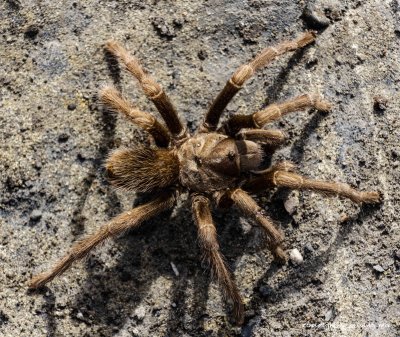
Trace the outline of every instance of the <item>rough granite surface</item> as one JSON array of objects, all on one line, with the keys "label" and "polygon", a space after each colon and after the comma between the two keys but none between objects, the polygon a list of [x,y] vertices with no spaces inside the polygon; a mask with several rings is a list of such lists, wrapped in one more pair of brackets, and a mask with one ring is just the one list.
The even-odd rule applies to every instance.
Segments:
[{"label": "rough granite surface", "polygon": [[[110,0],[64,1],[4,0],[0,5],[0,336],[4,337],[103,336],[395,336],[399,334],[400,198],[400,2],[395,0],[304,0],[116,1]],[[225,117],[237,113],[252,113],[270,102],[281,101],[305,92],[318,92],[335,105],[331,114],[322,114],[314,111],[294,113],[273,124],[288,134],[288,142],[273,156],[273,161],[285,159],[295,162],[300,172],[310,177],[345,182],[364,190],[381,190],[385,201],[379,206],[360,206],[343,199],[325,197],[311,192],[267,191],[256,198],[284,232],[287,250],[297,249],[304,259],[302,264],[276,265],[264,245],[260,230],[235,210],[214,213],[222,250],[232,270],[246,305],[246,317],[243,327],[233,326],[229,314],[230,306],[224,303],[218,287],[200,262],[200,253],[187,197],[182,197],[174,210],[144,224],[140,229],[108,242],[40,291],[27,292],[27,283],[31,276],[48,268],[85,234],[93,231],[113,216],[150,197],[115,192],[106,181],[102,164],[108,153],[119,146],[131,146],[148,141],[147,135],[119,116],[103,110],[97,102],[96,93],[103,84],[113,83],[141,109],[155,113],[155,109],[124,71],[118,71],[105,56],[101,45],[110,38],[120,41],[136,55],[165,88],[192,132],[201,121],[209,103],[237,67],[265,47],[296,36],[307,28],[319,31],[317,42],[301,51],[286,55],[258,73],[228,106]]]}]

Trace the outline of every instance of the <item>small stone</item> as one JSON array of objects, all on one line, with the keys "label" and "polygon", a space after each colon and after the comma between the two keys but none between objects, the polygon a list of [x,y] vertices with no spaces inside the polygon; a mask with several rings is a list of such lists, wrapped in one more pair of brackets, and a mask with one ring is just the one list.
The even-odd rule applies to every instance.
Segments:
[{"label": "small stone", "polygon": [[207,52],[203,50],[200,50],[197,55],[200,60],[205,60],[208,56]]},{"label": "small stone", "polygon": [[384,273],[384,271],[385,271],[381,265],[374,265],[373,267],[374,271],[375,271],[379,273]]},{"label": "small stone", "polygon": [[83,320],[84,318],[83,314],[79,311],[76,316],[78,318],[76,319]]},{"label": "small stone", "polygon": [[69,135],[65,133],[63,133],[58,136],[58,140],[60,143],[64,143],[68,141],[69,137]]},{"label": "small stone", "polygon": [[388,103],[388,99],[384,97],[381,95],[377,95],[373,97],[374,102],[373,107],[374,107],[374,111],[380,113],[384,112],[387,108]]},{"label": "small stone", "polygon": [[306,243],[306,245],[304,247],[304,253],[307,254],[312,254],[314,251],[314,249],[311,243]]},{"label": "small stone", "polygon": [[257,43],[257,39],[262,35],[263,27],[263,23],[261,22],[240,22],[237,28],[241,37],[242,37],[245,42],[250,43]]},{"label": "small stone", "polygon": [[34,39],[35,39],[39,32],[39,27],[36,25],[34,24],[27,27],[24,33],[25,38]]},{"label": "small stone", "polygon": [[179,275],[179,271],[174,263],[171,261],[170,264],[172,268],[173,271],[178,278],[180,274]]},{"label": "small stone", "polygon": [[330,20],[326,17],[322,11],[309,4],[305,7],[302,16],[303,19],[310,28],[318,29],[322,29],[328,27],[330,24]]},{"label": "small stone", "polygon": [[54,316],[60,318],[66,317],[65,316],[64,312],[59,310],[55,310],[54,312]]},{"label": "small stone", "polygon": [[176,37],[176,32],[173,25],[171,25],[171,23],[166,21],[165,18],[160,16],[161,17],[156,17],[152,19],[152,22],[153,26],[161,37],[171,40],[172,38]]},{"label": "small stone", "polygon": [[142,320],[143,320],[146,314],[146,311],[144,306],[140,306],[136,308],[134,312],[134,315],[137,319]]},{"label": "small stone", "polygon": [[298,265],[303,263],[303,261],[304,261],[302,256],[298,249],[294,248],[296,249],[292,249],[289,254],[290,259],[293,263]]},{"label": "small stone", "polygon": [[42,215],[42,214],[41,210],[37,209],[36,209],[32,211],[30,215],[30,220],[34,221],[35,222],[39,221],[41,219]]},{"label": "small stone", "polygon": [[299,205],[299,199],[297,194],[293,194],[295,195],[291,195],[284,203],[284,206],[287,212],[291,215],[293,215],[296,211]]},{"label": "small stone", "polygon": [[178,28],[179,28],[179,29],[183,27],[183,25],[185,22],[184,18],[175,18],[173,21],[173,25]]},{"label": "small stone", "polygon": [[76,104],[70,103],[72,104],[68,104],[67,109],[71,111],[75,110],[76,108]]},{"label": "small stone", "polygon": [[325,314],[325,321],[331,321],[331,320],[334,316],[334,311],[333,309],[329,309]]}]

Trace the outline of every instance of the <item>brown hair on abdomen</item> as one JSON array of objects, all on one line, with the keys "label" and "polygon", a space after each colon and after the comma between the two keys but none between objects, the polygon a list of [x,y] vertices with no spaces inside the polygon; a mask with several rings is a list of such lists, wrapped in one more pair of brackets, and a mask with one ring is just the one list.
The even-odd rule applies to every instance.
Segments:
[{"label": "brown hair on abdomen", "polygon": [[108,178],[111,184],[118,188],[126,190],[134,190],[140,192],[146,192],[167,187],[173,185],[178,181],[179,163],[175,155],[171,150],[161,149],[155,149],[141,147],[129,149],[119,149],[113,152],[106,161],[106,169]]}]

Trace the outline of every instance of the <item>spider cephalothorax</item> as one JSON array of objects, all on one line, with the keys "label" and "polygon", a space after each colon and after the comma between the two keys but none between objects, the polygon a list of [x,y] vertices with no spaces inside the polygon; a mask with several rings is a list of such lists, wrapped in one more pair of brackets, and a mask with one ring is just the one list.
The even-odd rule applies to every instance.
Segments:
[{"label": "spider cephalothorax", "polygon": [[269,105],[264,109],[248,115],[236,115],[227,120],[222,126],[218,127],[220,117],[227,104],[256,70],[265,66],[278,56],[305,46],[314,41],[316,34],[307,31],[298,38],[263,50],[250,62],[238,68],[211,105],[200,128],[194,135],[190,135],[180,120],[175,109],[161,87],[144,71],[135,58],[116,42],[110,40],[106,45],[106,50],[119,60],[138,81],[144,92],[154,103],[165,122],[165,126],[149,113],[136,109],[113,87],[104,88],[100,94],[101,101],[113,110],[121,112],[134,123],[150,133],[154,141],[154,146],[120,149],[111,154],[107,161],[106,168],[110,182],[116,187],[141,192],[153,192],[157,196],[153,201],[123,213],[104,225],[95,233],[78,242],[52,269],[36,276],[30,281],[30,288],[36,288],[42,286],[69,268],[74,261],[85,256],[95,247],[108,238],[119,234],[128,229],[134,228],[144,221],[173,206],[179,193],[186,190],[191,196],[192,208],[202,250],[223,290],[225,296],[233,302],[234,316],[238,324],[243,323],[244,309],[239,292],[220,252],[217,237],[210,210],[211,200],[218,207],[236,206],[245,214],[254,220],[265,232],[269,249],[278,261],[285,262],[286,256],[282,244],[283,236],[249,194],[276,187],[286,187],[294,189],[307,189],[348,198],[355,202],[377,203],[381,199],[378,192],[360,192],[345,184],[308,179],[294,172],[294,166],[287,161],[263,168],[264,158],[263,144],[273,149],[283,143],[285,136],[280,130],[264,129],[264,126],[288,113],[309,108],[328,112],[331,106],[318,95],[305,94],[283,103]]}]

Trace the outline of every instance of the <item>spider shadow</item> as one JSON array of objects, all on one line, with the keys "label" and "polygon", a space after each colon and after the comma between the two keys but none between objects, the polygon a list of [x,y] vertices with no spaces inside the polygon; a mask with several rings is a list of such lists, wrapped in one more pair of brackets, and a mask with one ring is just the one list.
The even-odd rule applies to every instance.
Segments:
[{"label": "spider shadow", "polygon": [[[290,263],[284,267],[289,269],[288,273],[282,281],[278,283],[275,287],[278,291],[268,287],[268,283],[273,277],[277,273],[283,268],[274,261],[268,269],[259,279],[255,287],[249,307],[256,310],[265,305],[265,303],[278,304],[311,283],[315,286],[319,286],[319,281],[314,278],[326,265],[330,261],[335,260],[339,249],[345,244],[348,237],[356,228],[356,226],[371,218],[382,205],[374,205],[362,204],[358,212],[344,222],[338,225],[339,229],[334,240],[330,245],[327,250],[317,255],[312,256],[299,267]],[[304,151],[307,141],[323,120],[328,114],[321,112],[316,112],[302,129],[300,137],[291,145],[290,158],[293,162],[298,163],[302,162],[304,158]],[[286,227],[292,221],[292,217],[288,214],[283,205],[283,201],[287,199],[292,190],[287,188],[280,188],[270,194],[270,208],[269,212],[273,220],[282,227]],[[251,331],[257,322],[253,317],[248,317],[242,329],[242,333]],[[264,286],[267,290],[268,297],[264,299],[259,290]]]},{"label": "spider shadow", "polygon": [[[147,297],[154,282],[162,276],[166,282],[175,282],[170,263],[174,258],[170,248],[179,246],[179,237],[182,237],[182,233],[170,236],[168,231],[173,231],[177,227],[174,221],[165,222],[160,219],[170,218],[171,212],[166,212],[159,216],[144,223],[140,228],[114,240],[111,244],[118,254],[109,254],[108,258],[112,261],[112,267],[104,267],[104,263],[99,260],[94,253],[88,258],[87,275],[73,306],[76,310],[80,310],[84,317],[88,317],[90,323],[100,327],[102,336],[112,336],[124,326],[128,318],[132,320],[134,325],[140,323],[145,317],[141,314],[137,314],[136,310]],[[144,314],[156,317],[160,315],[160,311],[166,309],[153,301],[151,311]],[[169,296],[164,293],[157,296],[165,299]],[[178,261],[173,262],[179,266]]]},{"label": "spider shadow", "polygon": [[53,292],[49,287],[45,286],[44,288],[38,289],[32,290],[34,289],[29,289],[25,292],[29,295],[42,295],[44,302],[42,306],[41,313],[43,313],[45,317],[47,324],[47,328],[46,337],[51,337],[55,336],[57,329],[56,319],[54,313],[56,305],[55,304],[56,300],[55,296]]},{"label": "spider shadow", "polygon": [[[208,336],[208,334],[204,329],[204,322],[210,318],[206,311],[210,284],[213,279],[208,264],[202,262],[202,254],[197,241],[197,229],[192,221],[190,233],[192,240],[186,247],[182,247],[186,252],[194,249],[197,253],[191,258],[190,265],[186,256],[185,258],[188,271],[183,279],[173,285],[172,289],[172,301],[176,304],[176,308],[170,311],[167,332],[164,336],[176,336],[178,331],[183,331],[188,325],[192,327],[192,331],[196,331],[196,336]],[[264,240],[255,247],[248,244],[254,241],[254,236],[258,233],[252,230],[244,234],[238,220],[241,215],[236,209],[230,209],[229,211],[213,210],[213,219],[217,229],[219,243],[222,254],[225,258],[229,269],[234,270],[236,261],[245,253],[251,254],[261,249],[265,246]],[[194,282],[190,288],[193,293],[191,303],[191,311],[188,309],[185,292],[190,286],[188,279]],[[231,318],[231,305],[223,301],[225,308],[225,313],[220,313]],[[232,321],[221,328],[226,333],[232,334]],[[192,217],[192,214],[187,215]]]},{"label": "spider shadow", "polygon": [[[87,275],[75,300],[72,317],[91,325],[98,325],[102,336],[113,336],[118,333],[128,320],[134,325],[139,324],[149,316],[157,318],[163,310],[168,310],[167,329],[166,336],[172,336],[187,324],[191,324],[197,332],[196,336],[206,335],[201,324],[207,318],[205,314],[207,303],[210,277],[199,265],[201,258],[197,243],[195,226],[191,221],[190,207],[177,208],[172,219],[170,219],[172,212],[167,212],[145,223],[138,229],[114,241],[108,257],[111,266],[97,258],[94,252],[87,260]],[[215,216],[222,251],[230,265],[245,253],[251,253],[258,249],[249,244],[254,237],[255,231],[251,231],[244,235],[238,225],[239,213],[233,209],[228,214]],[[299,276],[304,272],[313,275],[327,263],[330,253],[324,253],[317,258],[290,272],[283,287],[289,288],[293,282],[298,282]],[[96,160],[98,165],[103,159],[107,149],[112,144],[115,126],[115,117],[105,112],[102,117],[105,127],[103,131],[103,145]],[[302,158],[302,149],[310,135],[323,118],[317,113],[306,126],[302,135],[292,148],[292,156],[299,162]],[[271,92],[270,96],[275,97],[283,86],[289,71],[305,52],[301,50],[291,57],[286,70],[282,70],[276,82],[277,89]],[[273,207],[281,209],[277,213],[281,224],[288,224],[291,219],[284,211],[281,200],[273,199]],[[278,268],[274,263],[259,280],[257,287],[266,282],[277,272]],[[83,209],[87,193],[96,174],[90,174],[88,186],[76,209],[76,214],[80,215]],[[107,214],[114,214],[116,209],[120,208],[115,194],[110,194]],[[152,287],[161,278],[172,285],[167,295],[164,286],[161,291]],[[329,248],[335,253],[347,234],[339,232],[334,244]],[[257,294],[253,294],[250,307],[258,310],[263,303]],[[151,304],[152,309],[144,315],[139,310],[143,302]],[[186,298],[189,287],[193,289],[193,300],[189,308]],[[219,332],[232,335],[231,326],[223,326]],[[171,261],[177,266],[181,275],[176,276],[171,267]],[[55,331],[54,320],[49,315],[49,326]],[[299,282],[292,291],[307,284]],[[48,305],[46,311],[51,312],[55,308]],[[118,71],[113,82],[119,83]],[[284,299],[285,295],[279,295],[279,302]],[[79,234],[84,226],[79,226]],[[151,297],[157,296],[158,301]],[[171,303],[166,305],[159,302]],[[190,281],[194,283],[192,288]]]},{"label": "spider shadow", "polygon": [[[102,136],[99,143],[100,145],[97,155],[92,161],[92,169],[84,179],[82,183],[83,187],[80,192],[80,197],[74,210],[70,225],[72,230],[72,233],[76,238],[81,236],[84,231],[84,225],[85,219],[82,215],[83,208],[84,208],[89,191],[95,179],[98,178],[103,185],[105,185],[103,170],[101,169],[96,171],[98,167],[102,167],[104,161],[110,149],[113,146],[115,133],[115,129],[117,118],[115,114],[105,109],[98,109],[97,96],[92,97],[93,103],[89,107],[94,113],[99,113],[102,127],[101,132]],[[121,72],[117,60],[109,52],[105,51],[104,54],[104,59],[107,65],[111,77],[115,86],[119,89],[121,81]],[[118,199],[115,193],[111,189],[108,195],[108,205],[115,205]],[[79,161],[83,162],[85,159],[81,157],[77,157]]]},{"label": "spider shadow", "polygon": [[[200,266],[201,254],[197,240],[197,231],[193,222],[187,220],[192,218],[189,205],[187,204],[175,210],[174,215],[170,220],[172,210],[147,222],[138,229],[112,242],[112,251],[119,251],[115,254],[108,254],[113,266],[104,268],[105,263],[96,258],[96,253],[91,254],[87,262],[87,275],[79,293],[76,297],[72,317],[76,317],[79,311],[88,324],[99,326],[102,336],[113,336],[128,322],[135,327],[147,318],[139,313],[143,302],[151,304],[152,309],[144,315],[150,315],[154,321],[163,312],[167,311],[167,326],[165,336],[175,336],[176,332],[188,325],[197,331],[200,337],[203,332],[203,321],[207,318],[206,309],[208,297],[208,290],[211,278],[208,272]],[[254,233],[243,235],[237,224],[225,226],[218,225],[222,216],[217,216],[216,221],[222,252],[231,264],[247,251],[254,251],[254,248],[246,249]],[[159,278],[170,284],[169,290],[153,288]],[[172,261],[177,267],[180,276],[175,275],[171,266]],[[229,219],[238,218],[237,211],[229,212]],[[189,289],[193,292],[190,301],[187,293]],[[136,203],[143,203],[140,197]],[[232,236],[239,240],[231,240]]]},{"label": "spider shadow", "polygon": [[293,69],[300,61],[303,57],[309,46],[304,47],[304,48],[296,50],[290,57],[285,67],[283,67],[270,85],[266,92],[266,96],[268,100],[273,102],[277,100],[279,94],[282,90],[283,86],[286,84],[288,77]]},{"label": "spider shadow", "polygon": [[[96,167],[101,167],[103,162],[106,157],[109,148],[111,148],[114,140],[116,120],[116,116],[103,109],[99,112],[95,104],[91,104],[90,109],[96,113],[98,113],[103,126],[101,131],[102,135],[100,142],[100,146],[96,157],[92,161],[91,170],[83,180],[81,184],[80,196],[75,207],[70,224],[72,234],[76,238],[81,237],[84,231],[84,223],[85,219],[82,214],[89,192],[94,180],[98,178],[102,185],[106,185],[103,178],[102,170],[96,171]],[[43,296],[45,302],[43,309],[47,322],[47,336],[54,336],[57,330],[56,321],[54,316],[55,302],[55,297],[50,288],[46,287],[38,291],[27,290],[31,294],[37,293]],[[121,80],[120,69],[117,62],[109,53],[105,52],[104,57],[114,83],[118,88]],[[110,189],[107,202],[109,206],[110,214],[114,214],[115,210],[120,208],[119,202],[116,193]],[[78,155],[78,159],[82,164],[86,159]],[[96,104],[97,97],[91,98]]]},{"label": "spider shadow", "polygon": [[[168,319],[166,336],[171,336],[188,324],[193,325],[199,336],[204,335],[203,322],[209,316],[205,315],[211,276],[200,267],[201,255],[197,243],[195,225],[190,221],[181,221],[193,217],[188,212],[189,207],[182,207],[177,210],[173,219],[167,224],[160,218],[170,218],[166,215],[145,222],[138,230],[116,240],[113,245],[120,254],[110,257],[113,261],[113,267],[104,267],[103,263],[93,255],[88,259],[87,276],[74,304],[75,318],[79,311],[89,324],[94,324],[101,327],[102,336],[112,336],[119,331],[129,319],[134,326],[146,318],[136,311],[143,301],[153,301],[147,297],[155,292],[150,288],[161,277],[172,283],[168,294],[163,293],[158,296],[171,304],[169,308],[154,304],[152,310],[145,314],[156,317],[164,310],[168,310]],[[226,214],[215,216],[222,252],[231,266],[243,254],[257,251],[263,247],[253,247],[249,244],[257,231],[251,231],[244,236],[238,225],[240,215],[235,209]],[[300,50],[290,58],[287,68],[281,72],[278,86],[282,87],[290,70],[305,52]],[[307,137],[318,124],[318,119],[313,119],[298,146],[304,145]],[[119,206],[115,198],[110,198],[108,213],[113,214]],[[189,286],[193,292],[191,306],[189,309],[186,299]],[[178,266],[181,275],[175,276],[171,267],[171,262]],[[220,328],[233,333],[230,325]],[[110,72],[116,67],[110,60],[109,64]],[[109,145],[113,137],[113,133],[108,133]],[[291,218],[286,215],[284,223],[288,224]],[[112,77],[119,83],[118,72]],[[221,226],[220,223],[226,223],[228,217],[228,226]],[[109,115],[103,115],[105,123]],[[278,213],[283,216],[284,211]],[[193,287],[189,284],[193,280]],[[282,216],[279,221],[282,225]]]},{"label": "spider shadow", "polygon": [[[290,152],[290,161],[296,164],[301,163],[304,158],[304,149],[307,143],[307,141],[319,126],[323,120],[327,115],[325,112],[314,111],[314,113],[310,119],[302,128],[301,134],[297,140],[293,142]],[[283,206],[283,201],[287,199],[292,190],[282,188],[277,190],[271,198],[271,203],[275,209],[270,213],[272,213],[272,217],[277,216],[276,219],[280,223],[282,221],[278,219],[285,219],[285,222],[290,222],[291,218],[286,211]]]},{"label": "spider shadow", "polygon": [[[265,303],[278,304],[290,296],[290,294],[298,292],[304,287],[314,282],[319,283],[314,278],[325,266],[328,262],[335,259],[338,251],[343,244],[346,244],[346,240],[356,226],[371,217],[381,205],[365,205],[363,204],[358,212],[352,218],[341,224],[334,241],[327,250],[318,255],[314,256],[303,264],[298,267],[290,263],[283,268],[289,268],[288,275],[278,284],[273,286],[280,291],[275,290],[268,286],[268,282],[272,279],[275,274],[283,269],[279,264],[273,262],[268,269],[259,279],[254,289],[249,307],[257,311],[260,307],[264,307]],[[316,112],[304,126],[298,139],[292,144],[290,152],[290,160],[296,163],[301,163],[304,158],[304,151],[307,141],[319,126],[327,114],[322,112]],[[270,200],[268,212],[273,220],[281,227],[285,228],[292,222],[292,218],[285,209],[283,203],[288,197],[292,189],[280,188],[273,192],[270,191],[266,193]],[[249,335],[254,327],[258,323],[253,314],[251,317],[247,317],[242,328],[242,334]],[[265,299],[260,291],[261,287],[265,288],[268,295]]]},{"label": "spider shadow", "polygon": [[[290,263],[285,268],[289,269],[287,275],[282,281],[275,285],[274,289],[268,287],[268,283],[281,268],[276,263],[272,263],[267,271],[259,279],[254,289],[250,307],[254,308],[258,308],[268,303],[276,305],[282,302],[292,294],[297,293],[307,286],[319,287],[323,282],[314,278],[326,265],[330,261],[335,260],[338,252],[342,246],[346,243],[349,235],[361,224],[372,217],[380,205],[362,205],[358,212],[341,224],[334,240],[330,245],[327,250],[319,254],[314,254],[301,265],[297,266]],[[264,299],[258,290],[262,287],[268,288],[268,297]],[[243,329],[247,327],[246,323],[250,325],[252,322],[248,319],[244,326]]]},{"label": "spider shadow", "polygon": [[295,141],[291,147],[290,156],[292,161],[299,163],[303,161],[304,155],[304,149],[307,143],[307,141],[310,137],[320,125],[323,120],[328,114],[324,112],[313,110],[314,113],[309,121],[303,126],[302,125],[302,130],[299,138]]},{"label": "spider shadow", "polygon": [[[167,335],[173,335],[178,328],[187,323],[187,305],[185,299],[190,280],[194,280],[192,308],[198,331],[202,331],[201,324],[205,316],[210,278],[209,272],[204,272],[204,268],[198,268],[201,257],[197,243],[195,225],[190,221],[185,221],[182,226],[179,219],[191,219],[192,215],[185,212],[184,208],[179,208],[173,220],[169,221],[168,225],[158,217],[146,222],[137,230],[123,237],[118,238],[113,244],[121,254],[119,257],[111,256],[114,267],[104,267],[101,261],[93,254],[87,261],[87,277],[75,301],[72,317],[77,317],[89,324],[95,324],[101,326],[101,332],[103,336],[112,336],[123,327],[128,317],[133,320],[133,324],[138,323],[144,318],[140,315],[136,315],[135,311],[146,298],[152,285],[159,277],[163,277],[172,282],[169,299],[172,305],[168,314]],[[234,234],[240,238],[233,247],[229,238],[232,231],[237,231],[237,226],[229,226],[220,239],[223,252],[231,263],[244,253],[243,248],[248,246],[249,237]],[[105,126],[103,132],[102,147],[94,163],[100,165],[105,157],[106,149],[112,146],[116,120],[113,114],[103,111],[102,118]],[[81,215],[86,199],[87,194],[96,174],[92,173],[87,178],[83,196],[78,203],[72,223],[77,236],[83,232],[83,219]],[[112,55],[105,53],[105,58],[114,83],[118,87],[120,83],[120,72],[118,64]],[[113,192],[109,197],[107,215],[113,215],[121,207],[116,196]],[[181,268],[179,277],[174,276],[171,266],[171,261]],[[156,317],[162,308],[155,306],[149,314]],[[165,297],[165,292],[159,296]],[[236,214],[236,220],[240,215]],[[136,202],[140,201],[140,196]]]}]

